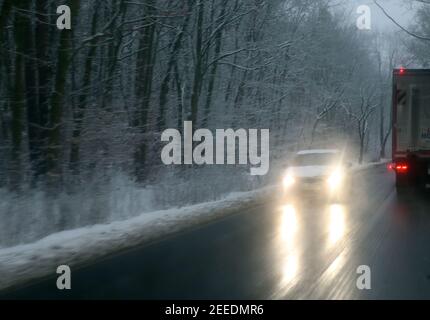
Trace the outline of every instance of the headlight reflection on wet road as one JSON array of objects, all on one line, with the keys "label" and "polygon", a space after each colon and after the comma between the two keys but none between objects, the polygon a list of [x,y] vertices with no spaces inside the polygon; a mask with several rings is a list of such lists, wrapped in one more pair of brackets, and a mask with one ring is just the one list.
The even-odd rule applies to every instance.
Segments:
[{"label": "headlight reflection on wet road", "polygon": [[280,241],[282,255],[281,264],[281,272],[282,272],[280,284],[282,288],[285,288],[292,285],[295,281],[299,267],[299,261],[297,251],[298,251],[296,237],[299,230],[299,222],[296,209],[293,205],[286,205],[282,207],[280,229]]},{"label": "headlight reflection on wet road", "polygon": [[329,239],[329,245],[332,246],[336,244],[340,240],[344,237],[345,233],[345,227],[346,229],[345,223],[346,215],[344,206],[338,204],[334,204],[329,206],[329,220],[328,224],[329,234],[328,241]]},{"label": "headlight reflection on wet road", "polygon": [[287,245],[291,245],[294,241],[294,237],[298,230],[298,222],[297,213],[295,207],[292,205],[285,205],[282,209],[282,211],[280,233],[281,238],[286,241]]},{"label": "headlight reflection on wet road", "polygon": [[[344,238],[346,234],[347,226],[347,211],[345,206],[340,204],[334,204],[327,206],[323,206],[311,213],[317,216],[309,216],[303,217],[294,205],[290,204],[285,204],[280,209],[279,224],[279,228],[277,240],[277,255],[280,263],[279,268],[280,275],[279,284],[279,291],[276,293],[281,297],[291,291],[301,279],[301,268],[306,266],[301,266],[303,256],[306,255],[306,244],[301,241],[304,239],[308,239],[318,234],[323,235],[327,244],[321,243],[321,251],[336,249]],[[327,280],[332,279],[343,264],[343,259],[340,257],[335,260],[327,271],[330,275]],[[315,227],[321,230],[322,233],[315,232]],[[307,223],[309,223],[309,228],[307,228]],[[309,261],[313,261],[311,257]]]}]

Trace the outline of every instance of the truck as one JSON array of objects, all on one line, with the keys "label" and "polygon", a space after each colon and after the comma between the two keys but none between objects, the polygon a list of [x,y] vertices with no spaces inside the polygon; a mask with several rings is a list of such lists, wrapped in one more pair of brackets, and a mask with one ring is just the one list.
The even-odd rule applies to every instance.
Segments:
[{"label": "truck", "polygon": [[392,112],[392,154],[393,162],[392,166],[396,175],[396,188],[400,191],[413,187],[419,187],[430,188],[430,69],[410,69],[400,68],[393,70]]}]

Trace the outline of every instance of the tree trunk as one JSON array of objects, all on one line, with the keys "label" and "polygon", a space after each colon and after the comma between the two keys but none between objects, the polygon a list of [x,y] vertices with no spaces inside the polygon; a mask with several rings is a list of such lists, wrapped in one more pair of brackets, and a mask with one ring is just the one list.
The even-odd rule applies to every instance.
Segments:
[{"label": "tree trunk", "polygon": [[203,34],[204,10],[204,0],[200,0],[200,2],[198,5],[198,13],[196,31],[196,37],[195,56],[196,62],[194,70],[193,84],[191,98],[191,112],[189,116],[189,120],[193,122],[196,126],[197,124],[198,105],[202,86],[203,78],[202,70],[203,64],[202,48]]},{"label": "tree trunk", "polygon": [[[145,133],[147,130],[148,117],[150,102],[152,87],[155,51],[156,47],[155,42],[155,5],[155,1],[153,0],[148,1],[146,16],[147,16],[147,25],[144,29],[140,42],[137,63],[138,68],[140,69],[137,74],[136,81],[137,94],[140,99],[140,104],[135,123],[139,127],[141,133]],[[141,141],[138,146],[134,154],[135,172],[138,180],[142,181],[144,178],[144,166],[146,159],[146,145],[145,141]]]},{"label": "tree trunk", "polygon": [[[57,61],[54,91],[51,96],[50,101],[51,108],[49,121],[50,125],[48,141],[47,167],[51,185],[55,186],[62,180],[62,172],[60,164],[62,150],[61,147],[61,134],[63,107],[65,91],[66,87],[67,73],[70,62],[70,51],[73,35],[72,30],[62,30],[60,35]],[[76,17],[79,9],[79,1],[75,0],[69,0],[68,5],[70,6],[72,17]]]},{"label": "tree trunk", "polygon": [[[21,183],[21,164],[22,133],[23,127],[23,116],[25,105],[25,61],[24,59],[26,47],[26,36],[28,20],[22,13],[15,11],[14,22],[14,34],[17,52],[15,55],[14,67],[15,65],[14,91],[12,94],[13,100],[11,104],[12,114],[12,124],[11,128],[12,144],[12,156],[11,160],[12,168],[12,187],[15,188]],[[15,2],[15,7],[19,9],[25,9],[25,0],[21,0]]]},{"label": "tree trunk", "polygon": [[[187,14],[181,27],[181,30],[177,33],[175,37],[167,66],[166,74],[162,81],[160,89],[159,108],[159,113],[157,123],[158,130],[161,132],[165,125],[165,107],[167,103],[171,74],[177,61],[178,56],[181,46],[182,40],[190,19],[191,14]],[[188,3],[188,11],[192,8],[193,1],[189,0]]]},{"label": "tree trunk", "polygon": [[[213,94],[218,64],[214,63],[211,68],[209,76],[210,76],[208,87],[206,100],[205,107],[205,111],[203,121],[203,126],[204,128],[207,124],[210,112],[210,110]],[[222,37],[222,28],[220,31],[219,29],[215,38],[215,46],[213,59],[217,59],[219,56],[221,51]],[[220,21],[226,12],[227,2],[228,1],[224,0],[221,5],[222,7],[219,14],[218,19],[218,23],[223,23]]]},{"label": "tree trunk", "polygon": [[[107,75],[106,80],[106,85],[104,89],[104,93],[102,99],[102,108],[106,108],[109,110],[111,110],[114,79],[113,79],[118,63],[118,57],[122,42],[122,27],[112,23],[111,33],[115,35],[115,40],[109,45],[108,54],[108,60],[109,62]],[[123,24],[127,11],[127,6],[124,0],[119,0],[119,25]]]},{"label": "tree trunk", "polygon": [[[70,158],[69,167],[73,175],[79,175],[80,147],[81,133],[82,131],[88,94],[91,90],[91,78],[93,70],[93,60],[97,49],[96,40],[90,41],[83,72],[82,87],[80,88],[80,92],[78,99],[78,103],[73,113],[73,129],[71,143]],[[93,14],[91,26],[91,34],[95,36],[97,29],[97,20],[99,3],[97,3]]]}]

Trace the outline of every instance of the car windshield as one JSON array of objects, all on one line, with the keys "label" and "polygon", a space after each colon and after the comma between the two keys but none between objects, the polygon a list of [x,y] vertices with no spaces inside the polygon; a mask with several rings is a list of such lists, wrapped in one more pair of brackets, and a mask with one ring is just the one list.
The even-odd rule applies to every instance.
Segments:
[{"label": "car windshield", "polygon": [[296,156],[293,161],[293,166],[324,166],[331,165],[336,161],[337,155],[332,153],[310,153],[308,154],[302,154],[296,155]]}]

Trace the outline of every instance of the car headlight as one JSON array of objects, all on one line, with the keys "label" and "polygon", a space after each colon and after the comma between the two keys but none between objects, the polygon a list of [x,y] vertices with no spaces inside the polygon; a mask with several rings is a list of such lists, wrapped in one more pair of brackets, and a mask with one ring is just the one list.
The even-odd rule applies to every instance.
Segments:
[{"label": "car headlight", "polygon": [[289,174],[286,174],[283,180],[283,184],[284,188],[290,188],[296,181],[294,177],[291,173],[287,173]]},{"label": "car headlight", "polygon": [[327,182],[329,186],[331,189],[335,189],[339,188],[342,184],[344,176],[342,171],[339,169],[337,170],[336,170],[328,177]]}]

